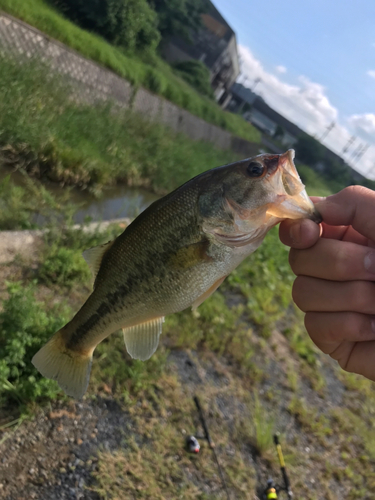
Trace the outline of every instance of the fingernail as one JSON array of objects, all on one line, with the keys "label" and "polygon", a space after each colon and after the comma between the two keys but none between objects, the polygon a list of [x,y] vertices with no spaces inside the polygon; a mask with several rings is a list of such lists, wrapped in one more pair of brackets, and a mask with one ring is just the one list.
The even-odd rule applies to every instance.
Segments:
[{"label": "fingernail", "polygon": [[327,201],[330,197],[314,197],[313,201],[316,208],[319,212],[319,208],[322,204],[323,206],[325,205]]},{"label": "fingernail", "polygon": [[364,266],[367,271],[372,274],[375,274],[375,252],[371,252],[367,253],[364,259]]}]

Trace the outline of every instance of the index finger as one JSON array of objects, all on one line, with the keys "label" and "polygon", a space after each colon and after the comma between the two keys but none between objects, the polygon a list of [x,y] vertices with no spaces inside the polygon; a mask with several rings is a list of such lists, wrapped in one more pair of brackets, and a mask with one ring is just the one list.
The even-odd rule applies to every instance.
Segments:
[{"label": "index finger", "polygon": [[328,197],[316,204],[316,208],[321,214],[325,223],[332,226],[352,226],[358,232],[365,237],[371,240],[375,240],[375,192],[362,186],[350,186],[336,194]]}]

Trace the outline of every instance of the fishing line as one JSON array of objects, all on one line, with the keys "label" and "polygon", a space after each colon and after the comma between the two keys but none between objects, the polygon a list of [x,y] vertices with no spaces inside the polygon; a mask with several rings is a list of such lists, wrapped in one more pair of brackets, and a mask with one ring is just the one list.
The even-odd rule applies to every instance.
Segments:
[{"label": "fishing line", "polygon": [[204,432],[204,436],[208,443],[211,450],[212,450],[218,469],[221,480],[228,500],[230,500],[230,496],[223,472],[221,467],[216,453],[214,444],[211,439],[203,412],[202,408],[201,408],[199,400],[197,396],[194,396],[194,401],[197,408],[202,427]]}]

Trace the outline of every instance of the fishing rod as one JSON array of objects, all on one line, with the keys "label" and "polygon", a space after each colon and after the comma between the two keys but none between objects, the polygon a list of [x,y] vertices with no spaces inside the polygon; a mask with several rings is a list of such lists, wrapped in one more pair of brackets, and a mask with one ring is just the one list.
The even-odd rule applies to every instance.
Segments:
[{"label": "fishing rod", "polygon": [[279,440],[278,434],[274,434],[274,443],[276,447],[278,455],[280,466],[280,467],[284,482],[284,488],[282,488],[286,491],[288,499],[289,500],[290,500],[294,497],[292,492],[290,483],[286,470],[284,458]]},{"label": "fishing rod", "polygon": [[286,470],[285,463],[278,435],[276,433],[273,438],[276,448],[279,460],[280,466],[281,471],[284,483],[284,486],[279,486],[275,484],[272,478],[268,479],[266,488],[263,490],[263,494],[262,496],[263,500],[275,500],[279,499],[278,493],[281,491],[285,491],[289,500],[293,499],[293,494],[291,488],[289,479]]},{"label": "fishing rod", "polygon": [[215,446],[211,439],[206,422],[203,411],[200,404],[198,397],[194,395],[194,401],[197,408],[200,420],[204,433],[204,437],[208,443],[211,450],[212,450],[218,469],[221,480],[228,500],[230,499],[229,491],[222,470],[215,450]]}]

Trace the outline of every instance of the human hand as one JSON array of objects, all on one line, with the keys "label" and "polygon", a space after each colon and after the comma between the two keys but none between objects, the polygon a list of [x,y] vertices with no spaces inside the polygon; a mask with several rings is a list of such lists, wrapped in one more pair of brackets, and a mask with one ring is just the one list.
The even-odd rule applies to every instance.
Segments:
[{"label": "human hand", "polygon": [[281,223],[279,235],[282,242],[291,247],[289,260],[292,270],[297,276],[293,286],[293,299],[298,307],[305,313],[305,326],[311,338],[318,347],[337,361],[344,370],[360,374],[375,381],[375,192],[360,186],[352,186],[324,199],[312,198],[324,222],[319,226],[308,220],[287,220]]}]

